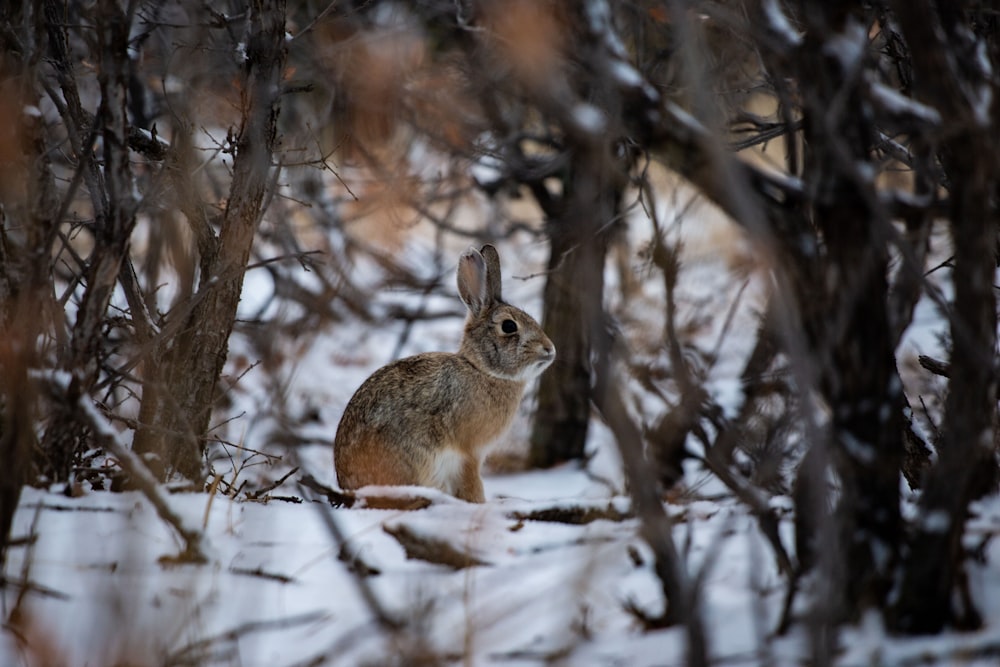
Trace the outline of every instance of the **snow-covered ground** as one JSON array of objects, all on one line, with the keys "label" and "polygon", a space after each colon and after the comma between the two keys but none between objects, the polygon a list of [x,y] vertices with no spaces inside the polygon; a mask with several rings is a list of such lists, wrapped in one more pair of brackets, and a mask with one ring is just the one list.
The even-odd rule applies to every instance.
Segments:
[{"label": "snow-covered ground", "polygon": [[[686,665],[684,628],[645,630],[631,607],[655,617],[665,604],[649,550],[637,535],[610,434],[595,420],[587,466],[567,465],[553,470],[485,475],[487,503],[474,506],[428,490],[392,491],[426,497],[430,505],[415,511],[335,508],[297,482],[306,472],[328,486],[335,483],[330,442],[340,414],[352,392],[371,371],[400,354],[456,347],[462,322],[457,317],[419,323],[400,346],[402,327],[372,330],[351,322],[300,335],[279,374],[286,402],[318,416],[300,423],[299,435],[315,443],[297,447],[271,468],[251,452],[233,450],[234,469],[217,468],[236,487],[242,477],[275,478],[297,466],[299,470],[261,502],[202,493],[176,493],[168,501],[189,525],[203,526],[207,541],[207,564],[172,564],[181,542],[140,494],[87,491],[71,498],[54,490],[25,489],[11,534],[34,539],[11,549],[3,576],[29,585],[0,590],[3,617],[15,619],[0,635],[0,667],[140,665],[265,666],[427,664],[498,665]],[[687,488],[666,506],[675,523],[673,533],[692,577],[700,577],[711,658],[718,665],[805,665],[808,643],[800,623],[784,637],[774,637],[786,586],[752,516],[704,472],[689,468]],[[742,262],[742,241],[722,226],[704,223],[683,229],[686,262],[678,298],[692,342],[723,351],[707,380],[723,404],[752,342],[760,289]],[[987,622],[980,632],[921,639],[888,639],[874,617],[843,632],[839,665],[996,665],[1000,644],[1000,550],[987,539],[984,562],[971,566],[972,590]],[[251,371],[238,384],[229,413],[244,416],[227,425],[227,440],[266,450],[273,425],[263,373]],[[616,303],[622,272],[609,269],[609,300],[639,355],[648,354],[661,327],[654,322],[643,332],[640,312],[661,313],[655,280],[640,280],[644,290]],[[519,279],[535,274],[544,260],[544,246],[501,247],[507,298],[538,316],[542,278]],[[406,555],[405,536],[445,543],[479,564],[459,569]],[[972,545],[1000,531],[1000,501],[980,505],[968,535]],[[927,353],[936,343],[932,329],[940,320],[922,306],[906,348]],[[604,516],[583,525],[537,519],[541,510],[593,509]],[[244,306],[251,311],[267,299],[267,276],[249,275]],[[517,449],[526,438],[527,408],[502,446]],[[253,354],[238,337],[233,340],[231,359]],[[728,311],[737,299],[744,299],[723,336]],[[434,308],[462,310],[457,298]],[[791,545],[791,527],[786,518],[782,537]],[[642,271],[633,251],[628,270]]]},{"label": "snow-covered ground", "polygon": [[[431,493],[432,506],[418,511],[331,509],[323,503],[237,502],[195,494],[173,495],[172,504],[191,520],[206,526],[212,561],[206,565],[163,565],[157,559],[176,554],[178,543],[139,494],[91,494],[75,499],[35,490],[26,490],[14,534],[27,534],[35,523],[36,544],[13,551],[7,572],[26,577],[52,594],[29,593],[25,603],[32,640],[43,642],[69,665],[109,665],[126,658],[148,664],[182,664],[184,657],[208,655],[205,665],[385,664],[422,648],[444,656],[465,656],[466,664],[538,664],[559,655],[569,664],[684,664],[682,631],[674,629],[644,635],[622,606],[629,600],[653,615],[663,608],[648,549],[635,537],[635,520],[598,520],[582,526],[519,519],[517,514],[566,506],[628,509],[624,498],[613,498],[578,469],[567,469],[487,478],[488,504],[479,507]],[[708,611],[712,626],[726,629],[714,634],[715,654],[730,661],[754,665],[758,632],[767,632],[775,619],[754,626],[759,590],[772,614],[782,591],[744,510],[732,502],[699,502],[670,507],[694,568],[710,553],[715,563],[708,579]],[[419,535],[440,536],[486,564],[461,570],[407,558],[402,547],[387,531],[402,527]],[[358,580],[349,572],[323,518],[333,519],[346,539],[350,557],[379,572]],[[394,633],[378,625],[358,586],[363,584],[385,610],[404,625]],[[38,664],[19,657],[7,634],[1,664]]]},{"label": "snow-covered ground", "polygon": [[[486,477],[487,503],[479,507],[424,490],[433,503],[421,510],[332,509],[324,502],[237,502],[204,494],[176,494],[170,501],[189,521],[205,527],[211,562],[203,565],[171,565],[159,559],[176,555],[180,544],[139,493],[92,493],[76,498],[34,489],[25,490],[13,535],[37,535],[35,544],[12,549],[6,576],[27,579],[34,586],[18,604],[16,588],[3,591],[4,615],[20,603],[22,615],[18,629],[33,650],[18,650],[12,631],[0,634],[0,665],[235,665],[256,666],[405,664],[423,651],[455,664],[684,665],[684,631],[678,628],[645,632],[625,608],[628,602],[653,615],[662,610],[662,598],[649,551],[636,535],[636,519],[598,519],[582,526],[520,518],[535,510],[572,507],[627,510],[629,504],[573,466],[556,470]],[[704,607],[713,659],[723,665],[800,664],[805,651],[802,629],[796,628],[785,638],[772,638],[785,588],[746,508],[730,500],[691,500],[668,506],[677,522],[673,533],[693,574],[705,566]],[[991,545],[986,564],[972,568],[973,589],[989,623],[979,633],[889,641],[874,621],[844,633],[841,665],[995,665],[1000,636],[1000,574],[994,564],[1000,553]],[[445,540],[483,563],[463,570],[409,558],[388,530]],[[977,539],[1000,528],[1000,503],[986,507],[972,532]],[[400,622],[398,630],[380,624],[361,587],[389,617]],[[329,530],[332,519],[348,543],[342,553]],[[368,571],[363,577],[352,574],[347,561]],[[287,495],[309,497],[294,488]]]}]

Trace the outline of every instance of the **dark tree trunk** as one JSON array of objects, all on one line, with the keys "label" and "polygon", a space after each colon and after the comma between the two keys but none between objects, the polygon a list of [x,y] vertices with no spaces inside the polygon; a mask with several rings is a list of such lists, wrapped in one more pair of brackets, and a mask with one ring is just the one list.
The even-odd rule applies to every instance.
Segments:
[{"label": "dark tree trunk", "polygon": [[[51,320],[55,309],[51,289],[52,247],[57,231],[56,214],[58,203],[42,118],[21,112],[15,132],[20,140],[16,150],[4,156],[7,161],[2,178],[14,173],[24,179],[24,196],[7,199],[0,214],[0,463],[0,573],[4,570],[7,545],[22,486],[28,481],[32,455],[37,444],[36,434],[35,395],[28,371],[37,365],[38,342]],[[0,51],[13,56],[0,64],[0,77],[5,82],[20,81],[20,87],[5,88],[5,94],[15,95],[14,108],[38,104],[37,96],[30,88],[41,53],[20,51],[25,42],[8,41],[8,33],[1,33]],[[34,28],[37,36],[43,35],[43,21],[26,6],[10,3],[0,9],[0,24]],[[26,225],[8,225],[8,213],[27,221]]]},{"label": "dark tree trunk", "polygon": [[228,341],[235,319],[253,239],[263,211],[265,195],[271,185],[271,160],[275,143],[277,119],[285,54],[285,0],[251,2],[249,32],[244,66],[242,112],[230,194],[217,246],[188,308],[181,308],[177,316],[184,318],[177,337],[160,348],[146,365],[140,424],[134,445],[137,452],[157,454],[164,466],[163,473],[175,471],[194,481],[203,478],[202,459],[218,382],[227,356]]},{"label": "dark tree trunk", "polygon": [[[902,457],[903,401],[895,363],[893,334],[888,317],[888,251],[881,227],[889,224],[877,201],[874,181],[857,168],[867,160],[877,135],[861,89],[860,63],[848,62],[827,40],[865,40],[865,24],[857,5],[806,1],[802,7],[807,26],[802,67],[813,75],[802,79],[805,142],[808,147],[804,176],[815,188],[812,216],[825,244],[824,273],[799,298],[813,352],[820,389],[832,413],[830,424],[831,462],[842,486],[829,543],[817,560],[830,587],[821,615],[831,622],[867,607],[880,607],[889,589],[900,538],[899,478]],[[840,99],[839,105],[831,108],[831,99]]]},{"label": "dark tree trunk", "polygon": [[[132,176],[127,144],[128,128],[126,105],[128,50],[131,17],[126,15],[117,2],[100,2],[95,16],[99,71],[100,104],[93,129],[82,106],[73,76],[58,3],[46,2],[45,11],[54,66],[66,101],[64,120],[70,131],[71,145],[87,188],[94,211],[94,248],[88,260],[86,285],[73,328],[69,349],[63,358],[63,367],[71,376],[64,396],[54,402],[54,414],[42,442],[44,457],[43,472],[55,480],[68,480],[76,454],[87,445],[86,428],[76,413],[77,400],[89,393],[97,381],[104,356],[103,325],[119,273],[126,260],[135,219],[136,203],[132,195]],[[99,135],[103,151],[99,165],[91,144]]]},{"label": "dark tree trunk", "polygon": [[548,467],[564,461],[583,458],[589,425],[591,390],[591,315],[585,301],[604,294],[603,267],[605,251],[603,240],[586,234],[596,226],[576,221],[565,220],[553,224],[550,239],[551,246],[547,280],[544,292],[543,328],[550,336],[558,353],[553,366],[541,377],[537,407],[531,439],[531,465],[538,467]]},{"label": "dark tree trunk", "polygon": [[[889,614],[890,624],[899,631],[919,633],[938,632],[946,626],[975,627],[981,622],[964,583],[964,555],[962,541],[969,504],[995,486],[997,475],[995,435],[997,413],[995,268],[998,223],[994,189],[1000,167],[995,151],[983,149],[1000,140],[994,128],[999,108],[997,87],[990,73],[978,69],[979,38],[967,27],[964,13],[953,4],[920,1],[893,3],[904,35],[911,48],[916,96],[937,108],[948,124],[939,159],[950,184],[950,216],[954,256],[953,284],[955,297],[951,320],[951,349],[950,379],[937,463],[929,473],[920,502],[919,517],[903,565],[899,597]],[[988,107],[974,108],[982,95],[992,95]]]},{"label": "dark tree trunk", "polygon": [[894,613],[894,625],[905,632],[939,633],[946,624],[975,628],[981,623],[975,608],[956,608],[955,593],[963,588],[965,554],[961,545],[969,503],[985,494],[995,483],[997,474],[994,439],[996,412],[996,378],[993,357],[996,341],[996,302],[993,289],[997,221],[990,216],[988,205],[993,171],[981,157],[993,160],[993,155],[977,150],[978,140],[960,145],[962,160],[968,162],[969,168],[952,172],[957,178],[953,221],[955,309],[952,318],[952,346],[949,388],[937,464],[931,469],[920,503],[920,518],[906,559],[901,594]]},{"label": "dark tree trunk", "polygon": [[0,473],[0,573],[2,573],[13,519],[19,502],[21,488],[27,480],[27,472],[34,440],[33,427],[34,422],[30,412],[30,399],[25,359],[16,350],[26,341],[14,336],[9,336],[10,331],[4,326],[4,339],[0,345],[0,425],[0,456],[4,462],[4,468]]},{"label": "dark tree trunk", "polygon": [[531,440],[530,464],[537,467],[548,467],[564,461],[584,458],[592,396],[592,347],[596,328],[605,326],[603,315],[604,268],[609,236],[614,227],[621,195],[622,180],[606,146],[599,142],[595,145],[578,145],[570,161],[572,165],[565,192],[565,202],[555,219],[549,221],[550,252],[549,271],[544,292],[543,328],[551,337],[557,352],[556,362],[541,378]]}]

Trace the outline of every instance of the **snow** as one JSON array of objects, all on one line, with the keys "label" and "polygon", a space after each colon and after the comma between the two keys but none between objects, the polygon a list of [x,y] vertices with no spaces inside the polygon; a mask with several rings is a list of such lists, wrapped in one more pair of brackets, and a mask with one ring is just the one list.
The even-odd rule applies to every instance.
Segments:
[{"label": "snow", "polygon": [[847,431],[842,431],[838,433],[840,441],[843,445],[847,453],[855,459],[864,463],[871,463],[875,458],[875,451],[871,444],[863,442],[858,439]]},{"label": "snow", "polygon": [[951,518],[947,511],[943,510],[933,510],[923,517],[921,524],[921,529],[926,532],[931,533],[946,533],[951,525]]},{"label": "snow", "polygon": [[714,398],[716,402],[724,408],[726,417],[730,419],[734,418],[738,415],[738,410],[744,399],[744,388],[743,383],[738,377],[725,377],[715,379],[707,384],[707,388]]},{"label": "snow", "polygon": [[905,115],[912,116],[929,125],[935,127],[940,125],[942,121],[940,114],[936,109],[916,101],[903,95],[898,91],[880,82],[871,82],[870,91],[873,99],[882,107],[893,114],[901,116]]},{"label": "snow", "polygon": [[[206,565],[170,565],[166,560],[184,546],[141,494],[86,492],[71,498],[54,490],[24,489],[12,532],[15,537],[35,535],[36,543],[11,549],[4,576],[35,585],[22,602],[28,625],[21,635],[59,656],[53,664],[103,666],[136,654],[149,664],[167,664],[194,657],[200,665],[274,666],[388,664],[422,650],[443,654],[445,664],[542,665],[558,659],[570,665],[683,665],[686,661],[684,628],[644,631],[626,609],[629,604],[654,617],[665,605],[649,548],[639,539],[637,518],[573,525],[518,518],[541,510],[612,509],[623,515],[631,510],[608,431],[595,421],[589,462],[514,474],[488,474],[484,480],[487,504],[468,504],[427,489],[383,489],[379,492],[422,495],[432,504],[417,511],[332,508],[291,481],[263,503],[197,493],[173,494],[164,499],[188,526],[201,527],[212,550]],[[687,467],[694,493],[666,504],[689,575],[703,577],[703,609],[713,662],[726,665],[801,664],[808,652],[805,628],[797,623],[786,637],[773,637],[786,587],[752,516],[714,481],[700,487],[697,467]],[[1000,574],[992,564],[1000,554],[990,542],[985,564],[970,564],[971,590],[991,623],[978,632],[927,638],[887,638],[876,616],[843,631],[837,665],[990,664],[1000,606]],[[385,363],[395,332],[374,332],[359,343],[347,326],[311,338],[302,361],[288,371],[292,387],[328,410],[323,422],[336,424],[336,410],[372,368]],[[689,260],[683,302],[717,291],[719,232],[710,232],[704,210],[701,224],[683,231]],[[442,539],[486,564],[459,570],[411,558],[387,531],[403,529],[420,537]],[[333,483],[329,444],[299,447],[295,463],[322,482]],[[1000,501],[977,502],[970,526],[970,543],[1000,529]],[[36,664],[8,632],[0,633],[0,665],[17,667]],[[790,499],[779,495],[768,502],[783,516],[781,534],[791,545]],[[506,279],[518,301],[532,306],[537,283],[513,280]],[[455,322],[443,322],[423,332],[439,339],[432,347],[447,348]],[[16,604],[18,588],[12,584],[0,592],[6,614]],[[380,624],[372,603],[402,626],[396,631]],[[722,376],[709,383],[721,395],[736,388]],[[917,326],[909,334],[911,340],[929,339]],[[358,578],[348,566],[379,573]],[[345,544],[338,543],[327,522],[332,520]],[[321,423],[316,436],[333,436]]]},{"label": "snow", "polygon": [[788,45],[795,46],[799,46],[802,41],[802,35],[796,30],[792,26],[787,16],[783,13],[777,0],[764,0],[762,6],[770,28],[776,33],[781,36]]},{"label": "snow", "polygon": [[575,124],[580,130],[586,133],[594,135],[598,135],[605,131],[606,121],[603,112],[596,106],[586,103],[579,103],[572,109],[572,117]]},{"label": "snow", "polygon": [[[38,540],[30,550],[30,581],[67,596],[61,599],[29,594],[25,608],[60,653],[80,661],[104,660],[121,646],[140,641],[153,656],[175,656],[206,639],[222,658],[206,664],[295,665],[325,654],[332,664],[358,664],[363,660],[383,661],[396,650],[396,641],[379,628],[321,519],[324,512],[336,520],[353,556],[381,573],[362,580],[386,611],[408,623],[403,633],[428,642],[433,650],[449,653],[471,647],[474,664],[486,664],[502,656],[522,656],[515,664],[538,664],[532,657],[569,649],[574,664],[605,664],[610,655],[629,664],[684,656],[679,631],[669,630],[644,638],[621,606],[628,598],[654,614],[662,604],[649,555],[635,537],[635,520],[573,526],[512,519],[510,513],[532,507],[560,507],[559,502],[505,498],[537,495],[538,474],[488,479],[489,504],[478,506],[435,497],[432,506],[419,512],[331,509],[320,503],[239,503],[220,498],[210,503],[204,494],[174,495],[170,500],[176,511],[205,526],[216,551],[210,566],[163,566],[156,559],[174,553],[179,546],[139,493],[93,494],[71,499],[43,490],[26,489],[15,523],[14,535],[28,534],[33,521]],[[744,626],[753,595],[745,586],[751,573],[744,553],[754,536],[750,518],[732,503],[705,520],[678,525],[678,538],[688,532],[689,556],[696,563],[715,553],[707,590],[710,616]],[[488,565],[457,571],[408,558],[384,529],[403,524],[417,534],[442,536],[488,561]],[[567,499],[592,487],[582,471],[565,469],[548,476],[549,495]],[[757,640],[749,630],[719,633],[715,650],[721,658],[752,654]],[[17,573],[27,564],[28,548],[13,550],[7,572]],[[9,635],[0,646],[3,665],[20,665]],[[773,572],[767,576],[772,598],[780,597]],[[242,635],[238,629],[259,622],[257,629]],[[78,623],[52,623],[59,618],[86,619]],[[644,562],[637,565],[629,551],[631,546]],[[606,498],[620,508],[628,506],[622,499]],[[590,639],[582,640],[583,624]]]},{"label": "snow", "polygon": [[826,43],[823,49],[826,54],[838,59],[844,72],[851,72],[859,65],[868,46],[868,36],[864,25],[852,19],[845,24],[843,33],[832,36]]},{"label": "snow", "polygon": [[993,90],[991,86],[987,84],[983,84],[979,89],[979,93],[974,104],[974,117],[977,123],[982,127],[989,127],[992,120],[993,96]]},{"label": "snow", "polygon": [[504,173],[501,168],[503,163],[497,158],[490,156],[484,155],[469,169],[472,176],[479,185],[483,187],[492,187],[504,179]]},{"label": "snow", "polygon": [[591,32],[596,36],[602,38],[611,55],[622,61],[627,61],[627,52],[613,25],[610,7],[606,0],[587,0],[584,8]]},{"label": "snow", "polygon": [[984,128],[989,127],[992,118],[991,111],[993,104],[993,87],[988,83],[993,77],[993,69],[990,61],[988,49],[985,40],[978,40],[976,47],[976,62],[981,73],[983,82],[978,88],[978,94],[973,102],[974,117],[979,125]]},{"label": "snow", "polygon": [[624,61],[616,60],[611,63],[611,72],[615,81],[622,85],[629,87],[637,87],[642,86],[645,82],[643,78],[635,68],[630,64]]},{"label": "snow", "polygon": [[[323,484],[334,485],[331,442],[343,406],[368,374],[398,355],[457,347],[463,310],[457,298],[432,297],[434,310],[453,308],[456,316],[415,323],[405,338],[401,322],[370,326],[351,319],[299,334],[274,380],[296,413],[316,412],[319,418],[301,423],[298,434],[309,443],[290,450],[272,467],[252,466],[253,454],[231,450],[233,460],[215,461],[228,483],[300,470],[260,502],[203,493],[161,494],[161,501],[211,548],[205,565],[171,563],[184,544],[139,492],[109,493],[80,488],[70,498],[59,489],[24,489],[11,535],[35,540],[10,549],[3,574],[9,583],[0,593],[5,618],[20,604],[18,631],[0,630],[0,666],[147,664],[267,666],[398,664],[425,651],[440,655],[445,665],[685,665],[685,628],[643,629],[629,606],[655,618],[665,604],[650,548],[640,539],[611,433],[594,417],[585,462],[511,474],[488,470],[483,481],[488,502],[476,506],[424,488],[367,489],[364,493],[423,497],[430,505],[417,511],[335,508],[296,483],[307,472]],[[787,636],[774,636],[787,584],[758,528],[756,518],[695,460],[684,462],[686,487],[664,505],[688,575],[699,585],[712,663],[738,666],[806,664],[809,656],[807,629],[799,617]],[[743,400],[739,371],[753,346],[768,273],[746,268],[747,248],[744,237],[701,200],[683,192],[649,207],[683,251],[677,298],[688,352],[719,350],[719,359],[704,364],[705,386],[729,416]],[[987,622],[982,631],[925,638],[888,638],[877,615],[842,630],[835,665],[993,665],[1000,632],[1000,547],[988,539],[1000,530],[1000,501],[991,497],[974,504],[965,547],[982,545],[986,560],[969,564],[970,589]],[[621,273],[608,268],[608,300],[639,359],[662,354],[662,284],[643,279],[637,291],[626,296],[625,277],[651,270],[633,251]],[[276,407],[258,368],[232,390],[230,413],[248,415],[218,429],[218,435],[252,448],[265,448],[274,431]],[[500,246],[509,301],[539,316],[545,244],[521,242],[515,247]],[[942,357],[941,315],[927,298],[919,304],[900,351],[901,362],[920,352]],[[411,557],[387,530],[445,542],[484,564],[460,569]],[[273,280],[265,270],[247,273],[240,315],[276,316]],[[396,255],[409,269],[430,277],[438,271],[431,246],[412,238]],[[663,413],[665,402],[639,390],[628,397],[632,415],[646,425]],[[786,546],[794,544],[789,496],[763,498],[781,519],[779,533]],[[531,519],[542,511],[606,516],[580,525]],[[638,212],[627,229],[632,249],[645,245],[651,230]],[[378,284],[374,264],[357,258],[350,275],[361,285]],[[388,301],[413,305],[423,294],[380,294],[369,310],[378,314]],[[232,338],[229,358],[257,359],[248,339]],[[116,441],[121,435],[88,405],[88,414],[106,437]],[[524,445],[527,406],[519,417],[509,440]],[[926,516],[924,529],[942,529],[948,516]],[[870,456],[870,445],[855,442],[857,456]],[[675,111],[678,118],[699,132],[698,122]],[[19,583],[31,582],[21,603]]]}]

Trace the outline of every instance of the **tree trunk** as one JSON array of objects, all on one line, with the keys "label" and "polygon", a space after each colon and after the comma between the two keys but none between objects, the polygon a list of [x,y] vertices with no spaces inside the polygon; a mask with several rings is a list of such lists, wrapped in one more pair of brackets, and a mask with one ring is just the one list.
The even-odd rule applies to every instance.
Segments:
[{"label": "tree trunk", "polygon": [[[35,404],[36,400],[28,370],[37,366],[39,341],[50,327],[55,306],[51,288],[52,272],[52,248],[57,230],[56,214],[58,203],[42,117],[21,113],[15,131],[20,145],[4,157],[9,161],[4,172],[24,174],[24,198],[12,197],[6,200],[0,214],[0,461],[4,462],[0,470],[0,574],[3,570],[10,531],[23,486],[28,480],[32,455],[37,444]],[[20,51],[23,43],[1,34],[0,51],[14,56],[0,64],[0,75],[6,81],[17,80],[24,82],[16,91],[15,109],[28,105],[40,106],[36,93],[30,91],[40,53]],[[34,15],[30,6],[10,3],[0,9],[0,23],[13,26],[33,24],[42,35],[42,20]],[[12,220],[26,220],[28,224],[8,226],[7,214],[12,214]]]},{"label": "tree trunk", "polygon": [[980,150],[982,143],[973,140],[966,143],[958,154],[972,166],[955,180],[955,211],[952,217],[955,305],[952,317],[952,346],[949,388],[937,464],[931,469],[920,503],[920,515],[903,570],[902,590],[891,619],[898,630],[917,633],[937,633],[947,624],[970,628],[979,627],[978,613],[968,602],[965,609],[955,606],[955,591],[961,591],[965,557],[962,542],[969,504],[988,491],[997,479],[994,438],[997,396],[994,357],[996,338],[996,302],[993,289],[997,221],[988,214],[992,171],[982,158],[992,161],[993,156]]},{"label": "tree trunk", "polygon": [[103,325],[120,270],[127,258],[136,210],[127,142],[128,128],[126,105],[128,51],[131,19],[115,1],[100,2],[95,14],[100,102],[93,129],[94,137],[101,137],[101,165],[89,141],[90,123],[82,106],[73,76],[65,36],[59,26],[63,20],[58,2],[46,2],[45,12],[54,64],[66,100],[65,123],[70,130],[71,145],[87,188],[94,211],[94,248],[87,262],[86,285],[73,328],[69,349],[61,362],[70,377],[65,396],[54,402],[54,414],[42,442],[44,456],[43,473],[55,480],[69,479],[76,454],[87,446],[87,429],[76,413],[78,398],[89,393],[97,381],[105,354]]},{"label": "tree trunk", "polygon": [[578,147],[570,161],[573,166],[566,185],[564,206],[556,219],[550,221],[550,258],[544,296],[543,327],[554,343],[557,356],[553,365],[541,378],[531,440],[530,463],[536,467],[548,467],[565,461],[584,458],[592,396],[592,367],[591,358],[595,327],[603,327],[604,266],[610,232],[613,227],[621,196],[621,183],[614,176],[615,165],[605,146],[599,145]]},{"label": "tree trunk", "polygon": [[[802,67],[815,75],[802,84],[804,137],[808,150],[803,180],[816,184],[812,215],[826,248],[824,270],[816,284],[800,294],[800,305],[818,373],[819,388],[830,410],[830,460],[842,487],[831,528],[817,560],[830,591],[816,611],[831,623],[870,607],[880,607],[891,586],[902,527],[899,503],[899,484],[903,447],[903,399],[895,364],[893,332],[888,317],[888,251],[882,226],[889,224],[878,204],[874,181],[857,167],[868,159],[877,134],[868,114],[859,76],[830,44],[836,39],[864,41],[864,25],[850,4],[809,0],[802,6],[807,25]],[[837,97],[842,101],[832,109],[829,101]]]},{"label": "tree trunk", "polygon": [[[950,185],[950,216],[954,256],[953,284],[955,297],[951,321],[951,347],[950,380],[936,465],[930,471],[920,500],[919,517],[904,561],[898,599],[888,615],[890,625],[899,631],[919,633],[938,632],[946,626],[975,627],[981,622],[964,583],[964,554],[962,542],[969,504],[996,484],[997,475],[995,440],[997,411],[996,348],[996,300],[993,286],[996,264],[997,219],[994,187],[1000,166],[995,152],[982,149],[998,141],[995,124],[1000,105],[997,87],[991,74],[980,69],[976,59],[987,46],[968,29],[961,7],[918,0],[893,3],[913,59],[916,97],[936,107],[948,123],[940,159]],[[988,106],[975,108],[988,99]]]},{"label": "tree trunk", "polygon": [[552,367],[541,377],[537,406],[531,438],[531,466],[548,467],[565,461],[583,458],[587,438],[591,400],[590,319],[585,301],[603,294],[603,271],[604,247],[598,247],[600,240],[582,238],[581,228],[586,225],[567,221],[553,225],[548,276],[544,291],[543,327],[555,345],[557,357]]},{"label": "tree trunk", "polygon": [[218,251],[211,259],[189,307],[177,309],[184,320],[177,336],[160,346],[145,368],[140,425],[134,444],[136,452],[157,454],[164,466],[162,474],[175,471],[195,481],[203,477],[202,461],[217,384],[225,362],[248,259],[270,181],[285,55],[285,0],[259,0],[252,3],[243,76],[242,120],[238,136],[230,193],[218,241]]}]

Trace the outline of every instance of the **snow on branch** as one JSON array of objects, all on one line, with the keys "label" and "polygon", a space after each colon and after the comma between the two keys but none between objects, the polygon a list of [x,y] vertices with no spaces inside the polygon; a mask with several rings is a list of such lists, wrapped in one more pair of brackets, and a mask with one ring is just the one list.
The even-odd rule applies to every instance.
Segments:
[{"label": "snow on branch", "polygon": [[659,94],[640,73],[630,61],[629,53],[614,26],[610,4],[605,0],[591,0],[584,5],[584,11],[591,33],[601,42],[608,57],[601,63],[614,82],[623,88],[640,91],[647,99],[654,102],[660,99]]},{"label": "snow on branch", "polygon": [[783,12],[777,0],[764,0],[762,6],[768,27],[773,33],[781,37],[786,47],[797,47],[801,45],[803,40],[802,34],[794,28],[788,18]]},{"label": "snow on branch", "polygon": [[486,566],[491,564],[448,540],[429,532],[419,530],[413,526],[397,523],[383,525],[383,530],[389,535],[396,539],[405,551],[407,558],[420,560],[449,567],[456,570],[476,566]]},{"label": "snow on branch", "polygon": [[934,127],[940,126],[942,122],[941,114],[934,108],[919,102],[880,82],[872,82],[869,88],[869,93],[873,102],[890,116],[903,120],[913,120]]}]

